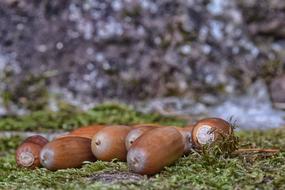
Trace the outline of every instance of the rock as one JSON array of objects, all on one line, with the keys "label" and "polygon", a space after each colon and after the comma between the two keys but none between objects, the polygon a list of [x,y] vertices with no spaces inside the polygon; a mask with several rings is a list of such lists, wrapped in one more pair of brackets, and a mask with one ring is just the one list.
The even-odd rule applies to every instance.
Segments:
[{"label": "rock", "polygon": [[[177,96],[185,97],[189,94],[195,94],[200,97],[208,93],[212,96],[222,96],[244,91],[251,82],[259,76],[260,68],[270,61],[279,61],[283,51],[272,47],[276,39],[284,38],[284,1],[280,0],[237,0],[229,1],[215,0],[163,1],[135,0],[131,2],[119,0],[94,1],[66,0],[60,2],[56,0],[43,1],[15,0],[5,0],[0,2],[0,94],[5,94],[4,109],[0,108],[0,113],[15,112],[13,107],[31,110],[43,109],[48,102],[48,92],[55,88],[60,89],[58,95],[68,102],[77,102],[81,105],[89,105],[94,102],[114,98],[124,101],[131,102],[152,98]],[[203,99],[211,104],[213,99],[208,97]],[[70,100],[69,93],[74,100]],[[38,102],[39,106],[34,106]]]},{"label": "rock", "polygon": [[[246,94],[241,96],[234,96],[230,98],[221,104],[209,109],[209,115],[222,118],[227,120],[232,119],[232,122],[236,121],[237,126],[242,129],[260,129],[277,128],[285,125],[285,112],[280,110],[274,109],[272,106],[266,84],[263,80],[258,80],[250,86]],[[284,92],[283,97],[284,99]]]},{"label": "rock", "polygon": [[145,178],[145,177],[141,175],[129,172],[113,171],[104,171],[106,172],[101,172],[95,173],[91,176],[88,179],[93,182],[96,182],[100,181],[100,182],[109,184],[110,183],[132,183],[146,179]]},{"label": "rock", "polygon": [[281,109],[285,109],[285,74],[284,74],[280,76],[275,78],[271,83],[270,86],[270,90],[273,103],[276,107]]}]

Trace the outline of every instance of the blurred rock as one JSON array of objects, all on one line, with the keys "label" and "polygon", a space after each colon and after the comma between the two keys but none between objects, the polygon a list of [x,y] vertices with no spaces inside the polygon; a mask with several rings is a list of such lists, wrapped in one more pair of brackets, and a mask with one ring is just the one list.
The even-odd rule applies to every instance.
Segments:
[{"label": "blurred rock", "polygon": [[238,96],[232,97],[227,100],[221,104],[210,109],[209,110],[209,115],[223,118],[227,120],[232,120],[232,122],[236,121],[236,123],[240,128],[245,129],[261,129],[276,128],[285,125],[285,112],[277,110],[272,107],[270,99],[267,88],[264,82],[260,80],[255,82],[248,90],[246,94],[242,96]]},{"label": "blurred rock", "polygon": [[180,99],[182,98],[166,98],[153,100],[144,105],[140,105],[137,107],[146,112],[154,112],[166,115],[178,116],[188,120],[189,124],[192,124],[199,119],[206,117],[218,117],[227,120],[236,125],[241,129],[260,129],[277,128],[285,125],[285,112],[272,107],[266,84],[263,80],[258,80],[250,86],[245,94],[240,96],[237,95],[225,98],[224,100],[216,100],[216,104],[208,105],[205,103],[197,102],[189,98]]},{"label": "blurred rock", "polygon": [[273,101],[274,106],[281,109],[285,109],[285,74],[282,75],[276,78],[271,82],[270,87],[271,96]]},{"label": "blurred rock", "polygon": [[[0,92],[4,109],[8,112],[14,112],[18,109],[32,110],[43,109],[50,103],[50,94],[56,88],[57,97],[81,105],[92,105],[106,99],[117,99],[128,103],[160,97],[190,97],[211,105],[215,102],[215,97],[244,93],[254,80],[262,76],[262,68],[273,62],[280,63],[278,67],[284,69],[284,49],[283,42],[284,2],[276,0],[272,1],[242,0],[225,1],[221,0],[199,0],[179,1],[121,0],[95,0],[91,1],[69,0],[30,1],[6,0],[0,2]],[[275,76],[278,69],[271,69],[270,76]]]}]

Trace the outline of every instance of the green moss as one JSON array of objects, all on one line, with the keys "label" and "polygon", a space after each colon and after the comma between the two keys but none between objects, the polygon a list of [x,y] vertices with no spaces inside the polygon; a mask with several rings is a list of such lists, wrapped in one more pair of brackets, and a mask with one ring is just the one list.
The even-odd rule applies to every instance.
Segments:
[{"label": "green moss", "polygon": [[[171,166],[167,167],[160,173],[136,182],[121,182],[113,184],[108,184],[97,181],[93,182],[89,180],[89,177],[96,172],[113,171],[128,171],[126,163],[117,161],[109,162],[97,161],[93,163],[86,163],[82,168],[74,169],[61,170],[54,172],[41,168],[32,171],[16,167],[14,156],[15,150],[21,139],[18,137],[4,138],[0,138],[0,189],[285,189],[285,128],[263,131],[241,131],[237,132],[240,142],[240,147],[279,148],[282,152],[274,156],[267,157],[254,154],[250,155],[227,156],[207,157],[197,152],[188,156],[184,156]],[[83,119],[75,124],[86,122],[95,121],[101,123],[129,123],[152,122],[170,124],[178,124],[183,125],[183,121],[172,118],[167,118],[156,115],[142,114],[124,106],[105,104],[95,108],[88,113],[88,119],[79,114]],[[63,120],[62,123],[66,126],[66,122],[71,120]],[[48,125],[44,125],[43,129],[47,129]],[[67,125],[68,126],[76,127],[78,125]],[[78,116],[74,113],[73,117]],[[42,128],[35,128],[39,130]]]},{"label": "green moss", "polygon": [[[81,169],[73,169],[61,170],[54,172],[49,171],[43,168],[37,169],[32,171],[16,167],[13,152],[7,155],[0,158],[0,189],[36,189],[43,188],[66,189],[136,189],[140,188],[149,189],[233,189],[237,188],[244,189],[285,189],[285,153],[283,152],[271,157],[262,157],[255,155],[244,157],[240,156],[223,158],[225,157],[220,157],[213,162],[210,162],[201,155],[197,153],[183,157],[177,161],[174,165],[167,167],[160,173],[141,181],[131,183],[127,182],[112,184],[104,184],[100,182],[92,182],[87,178],[96,172],[111,171],[128,171],[126,163],[114,161],[109,163],[100,161],[85,164]],[[259,147],[278,147],[283,151],[285,148],[285,142],[280,141],[276,141],[274,137],[285,139],[285,129],[283,128],[278,130],[243,132],[238,133],[242,144],[254,144]]]},{"label": "green moss", "polygon": [[21,137],[17,136],[14,136],[10,138],[6,137],[4,137],[0,138],[0,155],[2,154],[4,155],[8,153],[11,153],[11,151],[13,152],[15,150],[22,140]]},{"label": "green moss", "polygon": [[168,117],[155,114],[144,114],[136,111],[126,106],[117,104],[103,104],[94,108],[87,112],[82,112],[73,108],[69,109],[64,109],[59,112],[42,111],[32,112],[31,114],[24,116],[12,116],[0,119],[0,131],[7,130],[30,131],[48,131],[61,129],[66,130],[70,130],[76,128],[80,126],[89,124],[93,123],[104,124],[128,124],[151,123],[159,123],[167,125],[176,125],[180,126],[186,124],[186,121],[172,117]]}]

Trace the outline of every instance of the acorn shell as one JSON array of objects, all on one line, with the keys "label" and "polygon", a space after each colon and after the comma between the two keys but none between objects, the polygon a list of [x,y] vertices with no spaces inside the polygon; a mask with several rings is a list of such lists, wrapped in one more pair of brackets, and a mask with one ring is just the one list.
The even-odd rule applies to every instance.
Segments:
[{"label": "acorn shell", "polygon": [[170,165],[183,155],[184,148],[184,144],[182,135],[180,134],[178,130],[172,127],[165,127],[161,128],[156,128],[145,133],[135,141],[131,147],[128,152],[127,159],[128,166],[130,170],[136,173],[149,175],[154,174],[159,172],[166,166]]},{"label": "acorn shell", "polygon": [[70,168],[76,168],[81,166],[84,161],[95,161],[96,159],[92,153],[91,150],[91,139],[83,137],[77,137],[63,137],[55,140],[45,145],[41,151],[40,156],[40,160],[42,165],[46,168],[50,170],[54,170]]},{"label": "acorn shell", "polygon": [[62,135],[57,137],[56,139],[64,137],[76,137],[76,136],[88,138],[92,139],[93,136],[99,131],[105,127],[107,126],[101,125],[91,125],[89,126],[82,127],[75,129],[69,133]]},{"label": "acorn shell", "polygon": [[125,145],[125,140],[127,135],[131,129],[131,128],[127,126],[118,125],[116,126],[109,126],[104,128],[93,136],[91,145],[92,151],[96,158],[100,160],[109,161],[116,159],[123,161],[125,161],[127,152]]},{"label": "acorn shell", "polygon": [[34,143],[28,142],[24,142],[26,143],[23,143],[17,148],[16,153],[16,162],[18,166],[30,169],[33,169],[40,166],[40,152],[42,148],[40,145]]},{"label": "acorn shell", "polygon": [[194,125],[194,126],[192,134],[192,140],[196,148],[201,148],[203,145],[212,143],[218,139],[225,137],[231,134],[233,131],[230,123],[222,119],[218,118],[208,118],[200,120]]},{"label": "acorn shell", "polygon": [[143,126],[137,127],[131,130],[128,134],[125,141],[125,145],[127,150],[129,150],[129,149],[135,140],[137,139],[146,132],[153,129],[158,127],[159,126],[151,125],[147,125]]},{"label": "acorn shell", "polygon": [[27,143],[33,143],[38,145],[42,147],[49,142],[46,138],[40,135],[34,135],[32,136],[31,136],[25,139],[22,144]]},{"label": "acorn shell", "polygon": [[192,133],[194,126],[188,125],[190,126],[184,127],[175,127],[180,133],[183,137],[184,145],[184,154],[188,154],[192,151],[193,147],[192,137]]}]

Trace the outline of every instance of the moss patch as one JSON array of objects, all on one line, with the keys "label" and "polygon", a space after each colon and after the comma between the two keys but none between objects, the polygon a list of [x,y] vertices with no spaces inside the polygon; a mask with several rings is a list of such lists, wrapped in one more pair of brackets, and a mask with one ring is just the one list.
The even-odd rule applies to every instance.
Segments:
[{"label": "moss patch", "polygon": [[[16,167],[14,155],[16,147],[21,141],[20,137],[0,138],[0,189],[86,189],[185,189],[285,189],[285,128],[281,128],[264,131],[241,131],[236,134],[240,140],[240,147],[279,148],[282,152],[272,157],[264,157],[259,155],[255,155],[224,157],[222,156],[209,158],[197,153],[182,157],[174,165],[167,167],[160,173],[150,177],[137,181],[127,182],[127,181],[109,184],[98,181],[93,182],[89,177],[99,172],[128,171],[126,163],[116,161],[110,162],[97,161],[93,163],[86,163],[82,168],[74,169],[61,170],[54,172],[41,168],[32,171]],[[128,108],[108,105],[108,110],[106,105],[95,108],[91,112],[97,117],[90,117],[95,120],[83,119],[84,122],[77,122],[76,125],[67,125],[71,128],[75,127],[85,122],[97,121],[102,124],[105,118],[109,118],[105,123],[128,123],[153,122],[158,123],[184,125],[183,121],[172,118],[167,118],[156,115],[147,115],[133,111]],[[61,129],[66,124],[66,122],[72,119],[62,121]],[[34,129],[38,130],[42,129],[47,130],[49,125],[43,125],[46,127]],[[28,128],[16,128],[15,129],[27,130]],[[60,126],[55,125],[54,129]]]},{"label": "moss patch", "polygon": [[168,125],[176,125],[181,126],[186,124],[186,121],[173,117],[169,117],[163,116],[156,114],[144,114],[136,111],[127,106],[116,104],[102,104],[92,109],[87,112],[83,112],[72,107],[68,109],[64,109],[58,112],[40,111],[34,112],[28,115],[22,116],[12,116],[0,119],[0,131],[8,130],[27,131],[52,131],[60,129],[66,130],[70,130],[76,128],[80,126],[94,123],[103,124],[128,124],[151,123],[158,123]]},{"label": "moss patch", "polygon": [[[192,189],[231,189],[235,188],[248,189],[285,189],[285,153],[282,152],[272,157],[265,158],[255,155],[243,157],[216,158],[210,162],[202,156],[198,154],[193,154],[182,158],[173,165],[168,167],[159,174],[150,177],[150,178],[135,182],[126,182],[111,184],[105,184],[101,182],[91,182],[88,177],[96,172],[111,171],[128,171],[126,163],[114,161],[110,163],[106,162],[98,161],[94,163],[86,163],[81,169],[70,169],[53,172],[47,170],[43,168],[37,169],[32,171],[18,168],[15,164],[14,153],[15,145],[11,145],[1,142],[7,142],[7,139],[0,139],[1,144],[6,144],[5,149],[8,153],[0,157],[0,189],[18,189],[16,188],[27,189],[52,188],[59,189],[98,189],[102,188],[111,189],[135,189],[142,187],[149,189]],[[259,147],[277,147],[284,151],[285,149],[285,142],[281,140],[285,138],[285,128],[276,130],[243,132],[238,133],[242,144],[250,144]],[[16,143],[17,137],[10,140]],[[277,142],[276,138],[281,138]]]}]

